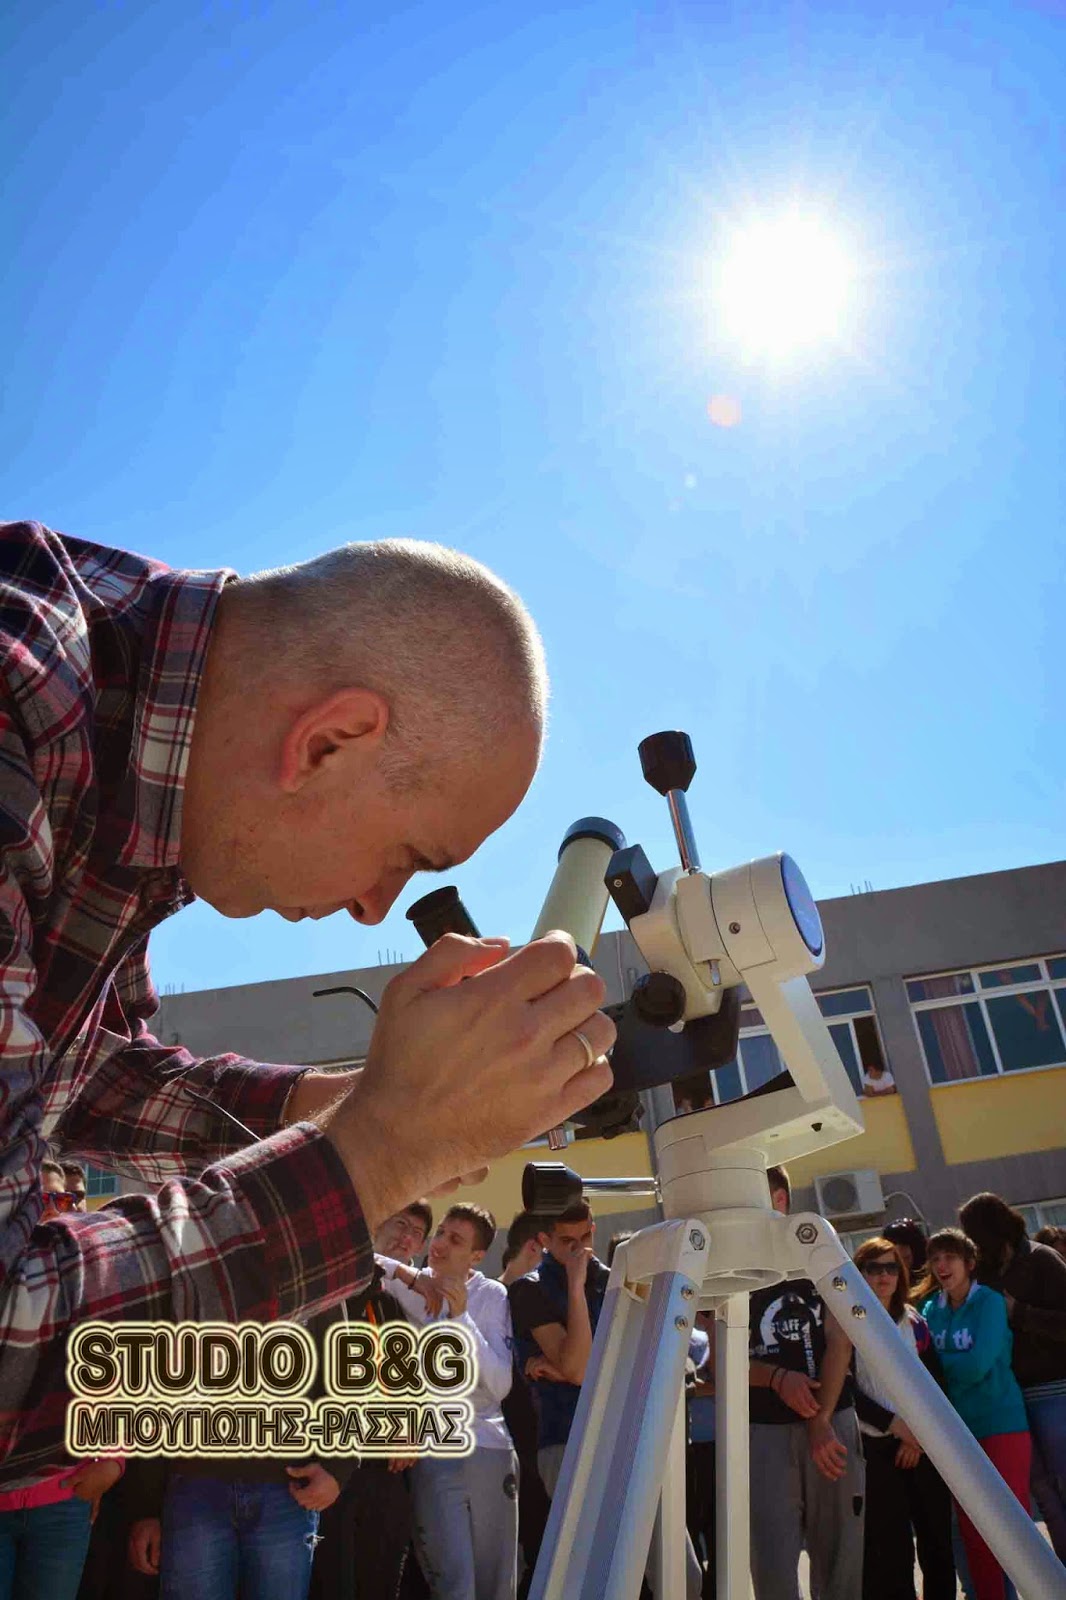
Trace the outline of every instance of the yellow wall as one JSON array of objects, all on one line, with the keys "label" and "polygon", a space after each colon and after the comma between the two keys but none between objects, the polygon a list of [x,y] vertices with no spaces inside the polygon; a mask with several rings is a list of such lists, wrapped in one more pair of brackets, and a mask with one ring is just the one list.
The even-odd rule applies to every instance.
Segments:
[{"label": "yellow wall", "polygon": [[789,1177],[794,1188],[806,1187],[816,1176],[850,1170],[873,1169],[880,1173],[912,1171],[916,1164],[908,1125],[901,1096],[894,1094],[861,1101],[865,1127],[864,1133],[815,1154],[788,1163]]},{"label": "yellow wall", "polygon": [[[438,1219],[452,1200],[470,1202],[487,1207],[503,1229],[508,1226],[514,1214],[522,1209],[521,1188],[522,1171],[528,1161],[561,1161],[584,1177],[622,1177],[646,1175],[651,1172],[647,1140],[643,1133],[628,1133],[611,1140],[594,1139],[575,1142],[556,1155],[543,1146],[514,1152],[494,1163],[485,1181],[481,1184],[432,1201],[435,1215]],[[654,1196],[610,1195],[592,1195],[594,1212],[603,1215],[655,1207]]]},{"label": "yellow wall", "polygon": [[[495,1163],[483,1185],[457,1192],[455,1198],[489,1207],[502,1227],[507,1227],[514,1213],[521,1209],[521,1174],[527,1160],[560,1160],[584,1177],[633,1176],[651,1173],[646,1135],[632,1132],[610,1141],[594,1140],[576,1142],[555,1157],[544,1147],[516,1152]],[[862,1101],[866,1129],[863,1134],[820,1153],[788,1163],[793,1187],[804,1187],[822,1174],[855,1169],[873,1169],[881,1173],[913,1171],[915,1159],[901,1097],[894,1095]],[[654,1208],[653,1197],[622,1195],[593,1195],[594,1211],[601,1214]],[[435,1214],[441,1215],[447,1200],[434,1201]]]},{"label": "yellow wall", "polygon": [[975,1079],[931,1088],[931,1101],[947,1164],[955,1164],[1058,1148],[1066,1142],[1066,1067],[1022,1074]]}]

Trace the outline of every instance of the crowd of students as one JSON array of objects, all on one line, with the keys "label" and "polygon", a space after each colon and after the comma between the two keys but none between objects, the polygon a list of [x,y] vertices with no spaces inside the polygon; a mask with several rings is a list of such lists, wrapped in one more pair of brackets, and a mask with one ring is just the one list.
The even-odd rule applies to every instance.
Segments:
[{"label": "crowd of students", "polygon": [[[382,1322],[454,1319],[465,1325],[478,1352],[473,1454],[462,1460],[141,1460],[88,1462],[0,1500],[0,1600],[321,1600],[515,1600],[529,1588],[604,1300],[616,1235],[604,1263],[595,1258],[592,1210],[583,1200],[554,1220],[519,1213],[509,1229],[499,1280],[480,1271],[497,1233],[495,1219],[479,1205],[452,1205],[434,1230],[430,1205],[420,1201],[383,1223],[374,1239],[378,1271],[367,1295],[308,1324],[319,1341],[337,1318]],[[750,1297],[751,1574],[756,1600],[799,1600],[799,1555],[807,1550],[813,1591],[828,1600],[914,1600],[916,1559],[925,1600],[954,1600],[959,1582],[970,1600],[1002,1600],[1008,1592],[998,1564],[868,1367],[808,1281],[791,1280]],[[961,1207],[960,1224],[927,1235],[916,1221],[897,1221],[859,1247],[854,1260],[915,1358],[930,1370],[1021,1504],[1037,1508],[1056,1553],[1066,1564],[1066,1238],[1028,1239],[1022,1215],[987,1193]],[[688,1352],[688,1515],[691,1595],[715,1596],[714,1322],[701,1312]],[[58,1209],[84,1207],[84,1172],[58,1168],[43,1175]],[[791,1204],[787,1173],[770,1169],[771,1199],[780,1212]]]},{"label": "crowd of students", "polygon": [[[827,1600],[914,1600],[916,1559],[924,1600],[954,1600],[960,1584],[968,1600],[1004,1600],[1009,1592],[1004,1574],[980,1534],[951,1496],[904,1419],[896,1415],[875,1371],[854,1351],[810,1284],[792,1282],[752,1297],[752,1576],[756,1600],[798,1600],[797,1560],[801,1546],[809,1553],[813,1590]],[[1052,1241],[1028,1240],[1023,1216],[996,1195],[982,1193],[960,1208],[960,1226],[940,1229],[929,1237],[913,1219],[895,1223],[857,1248],[855,1262],[913,1354],[935,1377],[1012,1492],[1027,1510],[1034,1504],[1060,1562],[1066,1559],[1066,1260]],[[774,1205],[788,1210],[788,1176],[778,1167],[769,1173]],[[762,1436],[776,1423],[788,1435],[770,1444]]]}]

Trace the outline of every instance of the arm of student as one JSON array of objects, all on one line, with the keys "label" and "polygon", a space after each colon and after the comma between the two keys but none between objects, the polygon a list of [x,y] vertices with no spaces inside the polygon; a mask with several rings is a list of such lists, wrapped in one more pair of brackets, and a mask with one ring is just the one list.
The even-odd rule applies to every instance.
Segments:
[{"label": "arm of student", "polygon": [[[425,1298],[416,1291],[405,1273],[390,1274],[386,1268],[385,1275],[388,1286],[388,1292],[395,1298],[411,1321],[419,1326],[430,1320],[430,1312]],[[400,1267],[402,1273],[402,1264],[391,1263]],[[377,1258],[380,1265],[384,1258]]]},{"label": "arm of student", "polygon": [[1066,1340],[1066,1262],[1055,1252],[1041,1248],[1036,1262],[1037,1272],[1035,1286],[1043,1304],[1039,1306],[1016,1298],[1009,1315],[1010,1326],[1016,1331],[1029,1333],[1058,1342]]},{"label": "arm of student", "polygon": [[820,1473],[832,1482],[841,1478],[846,1470],[847,1448],[834,1431],[832,1419],[851,1363],[851,1345],[844,1331],[832,1316],[827,1314],[825,1327],[826,1348],[819,1372],[820,1388],[817,1413],[808,1420],[808,1437],[811,1456]]},{"label": "arm of student", "polygon": [[478,1388],[486,1391],[497,1401],[502,1401],[509,1392],[513,1382],[512,1326],[506,1291],[482,1303],[476,1323],[467,1308],[456,1320],[472,1337],[476,1350],[478,1373]]},{"label": "arm of student", "polygon": [[819,1410],[824,1417],[831,1417],[835,1411],[851,1365],[852,1347],[845,1331],[832,1315],[827,1313],[825,1323],[826,1347],[819,1373]]},{"label": "arm of student", "polygon": [[960,1350],[948,1343],[940,1353],[945,1370],[953,1381],[969,1385],[980,1383],[992,1369],[1010,1340],[1006,1305],[1002,1295],[990,1290],[973,1306],[971,1318],[972,1343],[968,1349]]},{"label": "arm of student", "polygon": [[591,1343],[591,1327],[583,1287],[578,1300],[571,1294],[568,1303],[568,1315],[572,1322],[575,1306],[584,1323],[576,1333],[559,1320],[556,1308],[539,1284],[528,1279],[521,1279],[509,1289],[514,1328],[519,1340],[532,1341],[548,1361],[563,1374],[565,1381],[579,1385],[583,1380]]}]

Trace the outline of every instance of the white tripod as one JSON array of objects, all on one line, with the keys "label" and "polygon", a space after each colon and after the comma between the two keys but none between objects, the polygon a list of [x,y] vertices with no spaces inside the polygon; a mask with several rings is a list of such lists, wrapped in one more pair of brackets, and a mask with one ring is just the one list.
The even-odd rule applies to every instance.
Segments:
[{"label": "white tripod", "polygon": [[[769,1206],[765,1158],[755,1146],[716,1149],[710,1142],[717,1112],[706,1112],[664,1124],[657,1133],[666,1221],[631,1238],[616,1253],[592,1354],[532,1586],[530,1600],[637,1600],[655,1527],[656,1600],[681,1600],[686,1595],[684,1424],[684,1369],[694,1312],[712,1306],[716,1317],[717,1592],[721,1600],[746,1600],[749,1594],[748,1293],[788,1277],[809,1277],[877,1374],[893,1403],[1026,1600],[1066,1600],[1066,1572],[934,1381],[910,1352],[825,1219],[809,1214],[781,1216]],[[701,1190],[703,1205],[678,1204]]]},{"label": "white tripod", "polygon": [[[792,1076],[790,1088],[669,1119],[654,1133],[664,1221],[630,1238],[617,1251],[531,1590],[531,1600],[637,1600],[651,1547],[656,1600],[683,1600],[685,1592],[684,1368],[695,1312],[713,1308],[716,1320],[717,1591],[720,1600],[747,1600],[749,1590],[748,1295],[785,1279],[808,1277],[877,1375],[898,1414],[902,1416],[1025,1600],[1066,1600],[1066,1572],[934,1381],[910,1352],[825,1219],[809,1214],[781,1216],[770,1205],[766,1166],[804,1155],[862,1131],[859,1104],[805,977],[825,960],[820,917],[801,874],[788,857],[776,856],[708,876],[701,872],[684,798],[695,765],[686,735],[663,733],[641,745],[645,775],[670,801],[683,867],[655,877],[638,848],[615,854],[606,880],[651,970],[646,1010],[673,1027],[718,1013],[724,991],[745,982]],[[564,1168],[537,1168],[560,1209],[566,1205]],[[598,1180],[585,1188],[648,1189],[648,1180]],[[531,1182],[525,1205],[543,1210]]]}]

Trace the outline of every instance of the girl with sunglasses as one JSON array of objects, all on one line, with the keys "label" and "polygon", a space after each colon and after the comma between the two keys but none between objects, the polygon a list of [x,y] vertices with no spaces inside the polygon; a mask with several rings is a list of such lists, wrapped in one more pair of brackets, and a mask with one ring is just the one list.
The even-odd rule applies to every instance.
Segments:
[{"label": "girl with sunglasses", "polygon": [[[856,1405],[866,1461],[866,1500],[864,1532],[863,1600],[914,1600],[915,1543],[923,1578],[923,1600],[956,1600],[956,1578],[951,1535],[951,1502],[948,1490],[903,1419],[895,1414],[878,1378],[858,1350],[855,1354]],[[865,1241],[855,1253],[855,1263],[896,1325],[902,1339],[941,1382],[940,1368],[927,1324],[908,1303],[908,1272],[896,1244],[882,1236]]]},{"label": "girl with sunglasses", "polygon": [[[1012,1338],[1003,1294],[976,1281],[977,1250],[973,1241],[958,1228],[944,1228],[928,1240],[928,1272],[916,1292],[942,1362],[947,1396],[1022,1505],[1028,1510],[1031,1442],[1022,1392],[1012,1370]],[[959,1524],[977,1600],[1004,1600],[1008,1592],[1004,1572],[964,1510],[957,1507]]]}]

